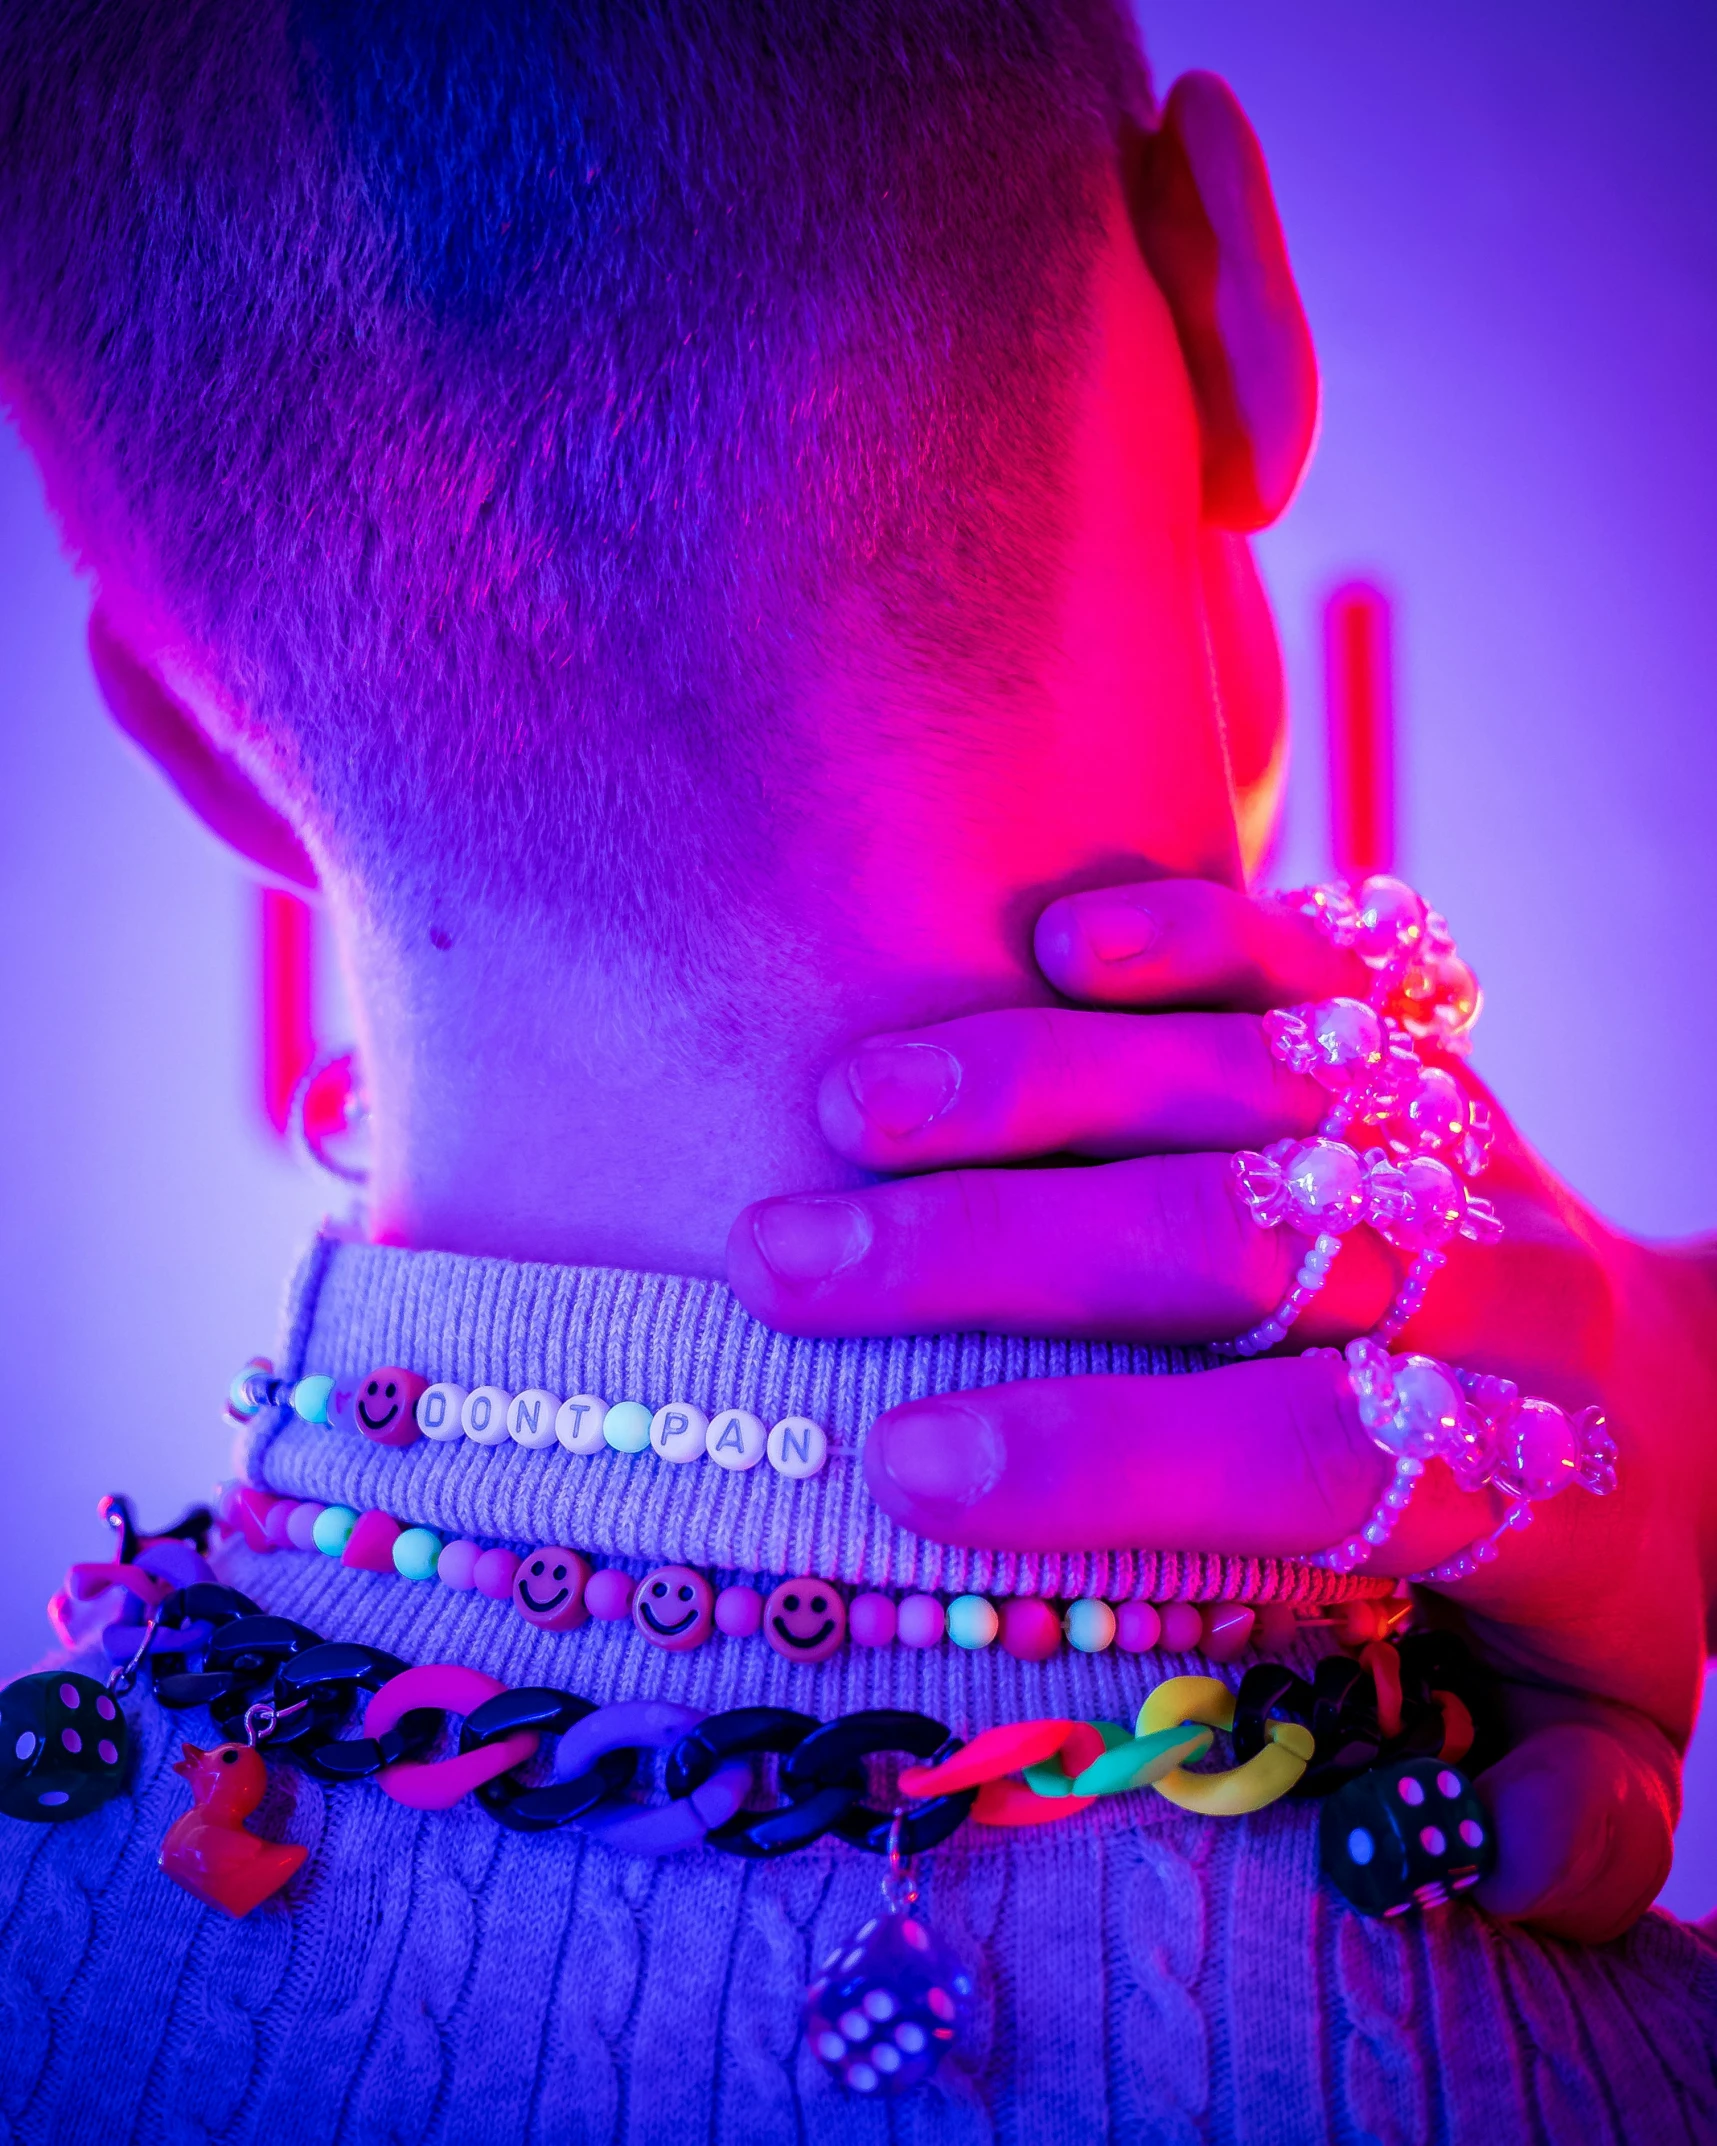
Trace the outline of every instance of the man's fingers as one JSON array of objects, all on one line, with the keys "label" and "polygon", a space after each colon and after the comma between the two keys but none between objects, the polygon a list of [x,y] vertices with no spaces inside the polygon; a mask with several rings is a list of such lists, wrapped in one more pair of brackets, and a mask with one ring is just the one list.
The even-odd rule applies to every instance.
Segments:
[{"label": "man's fingers", "polygon": [[1555,1707],[1573,1716],[1533,1729],[1474,1784],[1494,1815],[1499,1865],[1475,1896],[1489,1912],[1579,1942],[1603,1942],[1624,1932],[1654,1900],[1669,1872],[1679,1800],[1679,1768],[1667,1737],[1642,1716],[1600,1703],[1557,1698]]},{"label": "man's fingers", "polygon": [[1366,996],[1371,977],[1357,957],[1339,951],[1310,920],[1265,907],[1234,889],[1196,880],[1164,879],[1071,895],[1052,902],[1040,916],[1035,933],[1036,957],[1046,978],[1065,996],[1098,1005],[1135,1007],[1208,1006],[1258,1011],[1336,995]]},{"label": "man's fingers", "polygon": [[[1305,1240],[1284,1230],[1261,1230],[1242,1209],[1226,1155],[1149,1157],[1101,1166],[1032,1171],[953,1171],[845,1193],[779,1198],[758,1203],[739,1216],[728,1242],[728,1279],[746,1309],[780,1331],[816,1336],[887,1335],[969,1330],[1148,1341],[1215,1341],[1244,1332],[1277,1306],[1305,1250]],[[1304,1341],[1363,1329],[1380,1317],[1394,1289],[1395,1266],[1377,1238],[1355,1231],[1299,1333]]]},{"label": "man's fingers", "polygon": [[818,1107],[824,1133],[837,1151],[879,1172],[898,1172],[1063,1153],[1097,1157],[1240,1149],[1314,1131],[1330,1101],[1311,1079],[1288,1072],[1273,1058],[1253,1015],[1167,1014],[1151,1019],[1055,1008],[1021,1008],[970,1016],[911,1032],[868,1040],[831,1067],[822,1084]]},{"label": "man's fingers", "polygon": [[[1152,1377],[1095,1375],[1020,1383],[907,1403],[880,1416],[865,1442],[864,1471],[871,1494],[903,1527],[941,1543],[1020,1551],[1187,1548],[1258,1555],[1306,1556],[1348,1538],[1370,1517],[1391,1467],[1362,1429],[1342,1363],[1319,1356],[1254,1362],[1204,1374]],[[1433,1562],[1493,1525],[1488,1499],[1461,1495],[1441,1465],[1430,1466],[1377,1569],[1402,1572]]]}]

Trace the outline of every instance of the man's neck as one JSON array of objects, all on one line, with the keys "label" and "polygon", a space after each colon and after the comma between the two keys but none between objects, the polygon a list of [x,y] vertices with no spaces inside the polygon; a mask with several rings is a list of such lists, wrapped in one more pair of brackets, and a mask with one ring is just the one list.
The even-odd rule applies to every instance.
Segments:
[{"label": "man's neck", "polygon": [[471,937],[423,966],[358,981],[364,1016],[363,1054],[376,1134],[370,1224],[376,1241],[409,1247],[721,1277],[731,1223],[749,1202],[781,1192],[850,1186],[863,1175],[829,1149],[817,1126],[816,1088],[832,1058],[861,1036],[996,1004],[1050,996],[1020,956],[960,975],[901,975],[865,986],[855,962],[808,961],[797,974],[762,956],[719,991],[720,1017],[580,980],[576,966],[534,943],[520,960]]}]

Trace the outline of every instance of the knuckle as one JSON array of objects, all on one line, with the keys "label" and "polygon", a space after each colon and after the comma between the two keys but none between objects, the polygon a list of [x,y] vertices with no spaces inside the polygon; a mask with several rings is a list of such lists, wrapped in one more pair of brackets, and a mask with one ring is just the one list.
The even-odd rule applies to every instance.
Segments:
[{"label": "knuckle", "polygon": [[1349,1423],[1331,1395],[1297,1383],[1288,1403],[1286,1432],[1289,1454],[1304,1489],[1305,1509],[1320,1542],[1339,1542],[1364,1520],[1378,1492],[1384,1470],[1381,1456],[1359,1428]]},{"label": "knuckle", "polygon": [[1171,1229],[1196,1272],[1232,1314],[1237,1326],[1251,1325],[1274,1309],[1284,1292],[1292,1262],[1291,1242],[1280,1229],[1262,1229],[1245,1213],[1235,1195],[1228,1159],[1203,1156],[1192,1158],[1170,1178],[1180,1193],[1180,1200],[1169,1203],[1181,1211],[1171,1216]]}]

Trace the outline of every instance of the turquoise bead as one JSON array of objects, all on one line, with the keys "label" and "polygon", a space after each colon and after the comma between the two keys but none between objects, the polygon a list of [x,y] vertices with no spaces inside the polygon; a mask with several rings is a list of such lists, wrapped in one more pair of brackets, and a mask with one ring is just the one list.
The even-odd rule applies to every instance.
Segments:
[{"label": "turquoise bead", "polygon": [[326,1555],[337,1558],[342,1554],[359,1517],[355,1511],[346,1507],[334,1505],[325,1508],[317,1517],[312,1532],[315,1546]]},{"label": "turquoise bead", "polygon": [[982,1595],[968,1594],[954,1598],[947,1607],[947,1636],[955,1644],[967,1650],[978,1650],[988,1646],[996,1639],[1000,1622],[999,1615],[993,1604]]},{"label": "turquoise bead", "polygon": [[643,1451],[649,1446],[652,1420],[652,1412],[640,1402],[619,1402],[608,1409],[603,1422],[603,1435],[607,1444],[616,1451],[630,1453]]},{"label": "turquoise bead", "polygon": [[1115,1613],[1108,1603],[1096,1598],[1082,1598],[1070,1604],[1065,1617],[1065,1630],[1069,1644],[1078,1651],[1092,1653],[1105,1651],[1115,1640],[1117,1625]]},{"label": "turquoise bead", "polygon": [[436,1532],[426,1527],[417,1526],[403,1530],[393,1543],[392,1554],[395,1570],[407,1580],[422,1581],[435,1577],[443,1543]]},{"label": "turquoise bead", "polygon": [[326,1425],[328,1404],[333,1386],[333,1378],[323,1375],[312,1375],[299,1380],[292,1391],[292,1408],[303,1421]]}]

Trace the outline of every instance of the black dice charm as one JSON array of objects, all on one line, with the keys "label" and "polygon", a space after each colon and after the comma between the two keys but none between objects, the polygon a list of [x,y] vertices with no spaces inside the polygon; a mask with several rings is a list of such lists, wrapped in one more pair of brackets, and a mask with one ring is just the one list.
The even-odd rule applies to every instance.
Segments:
[{"label": "black dice charm", "polygon": [[0,1690],[0,1814],[27,1820],[53,1822],[85,1816],[116,1794],[125,1781],[129,1734],[118,1704],[98,1681],[70,1671],[49,1671],[20,1677]]},{"label": "black dice charm", "polygon": [[1391,1917],[1444,1904],[1454,1894],[1479,1883],[1495,1866],[1495,1847],[1490,1815],[1460,1771],[1438,1760],[1420,1758],[1375,1769],[1350,1782],[1323,1805],[1320,1832],[1321,1869],[1356,1910],[1371,1916]]}]

